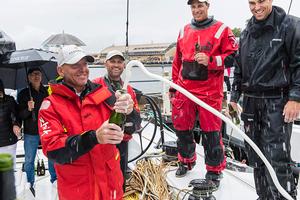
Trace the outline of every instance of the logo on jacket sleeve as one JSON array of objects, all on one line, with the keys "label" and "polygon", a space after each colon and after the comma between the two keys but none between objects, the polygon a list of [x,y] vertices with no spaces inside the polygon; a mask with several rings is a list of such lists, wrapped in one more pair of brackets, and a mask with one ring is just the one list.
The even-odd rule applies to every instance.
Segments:
[{"label": "logo on jacket sleeve", "polygon": [[49,122],[45,121],[41,116],[39,119],[40,123],[40,127],[42,130],[41,138],[42,137],[44,137],[42,136],[49,134],[47,133],[51,132],[51,130],[49,126]]},{"label": "logo on jacket sleeve", "polygon": [[238,42],[236,38],[233,36],[229,36],[228,38],[233,48],[236,48],[238,46]]},{"label": "logo on jacket sleeve", "polygon": [[40,106],[40,110],[46,110],[50,107],[51,103],[49,100],[44,100],[42,103],[41,108]]}]

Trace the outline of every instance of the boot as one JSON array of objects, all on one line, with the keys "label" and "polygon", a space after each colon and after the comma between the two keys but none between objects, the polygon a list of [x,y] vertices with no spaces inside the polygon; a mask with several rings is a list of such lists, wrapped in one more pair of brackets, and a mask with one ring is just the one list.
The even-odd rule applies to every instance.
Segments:
[{"label": "boot", "polygon": [[184,177],[186,174],[188,170],[187,166],[186,166],[182,163],[180,161],[178,169],[176,171],[176,175],[175,173],[176,177],[181,178],[179,177]]},{"label": "boot", "polygon": [[179,178],[182,177],[184,177],[186,175],[187,171],[192,169],[195,165],[196,164],[195,162],[187,164],[180,162],[179,165],[178,170],[177,168],[175,176]]},{"label": "boot", "polygon": [[208,180],[212,180],[216,186],[218,188],[220,184],[220,180],[224,177],[223,176],[222,172],[218,172],[208,171],[207,172],[205,176],[206,179]]}]

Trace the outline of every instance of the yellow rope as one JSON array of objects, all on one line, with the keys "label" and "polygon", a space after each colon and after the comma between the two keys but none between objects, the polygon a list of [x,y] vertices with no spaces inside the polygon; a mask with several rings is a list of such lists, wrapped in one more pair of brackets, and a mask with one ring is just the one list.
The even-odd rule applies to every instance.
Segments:
[{"label": "yellow rope", "polygon": [[[166,180],[166,170],[170,165],[175,163],[169,162],[171,163],[166,164],[162,162],[158,161],[158,159],[150,158],[146,158],[148,159],[143,159],[138,161],[135,168],[132,172],[131,177],[127,180],[127,184],[126,191],[122,199],[130,200],[139,199],[142,195],[144,190],[143,200],[171,200],[171,194],[170,189]],[[135,196],[132,199],[133,195],[138,193],[141,196]]]}]

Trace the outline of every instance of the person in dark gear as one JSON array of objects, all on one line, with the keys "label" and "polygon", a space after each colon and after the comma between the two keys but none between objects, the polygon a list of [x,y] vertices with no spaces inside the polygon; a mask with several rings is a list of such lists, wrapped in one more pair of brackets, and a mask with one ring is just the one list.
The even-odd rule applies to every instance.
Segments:
[{"label": "person in dark gear", "polygon": [[18,118],[17,113],[17,105],[15,100],[12,96],[8,95],[5,94],[4,86],[2,81],[0,78],[0,153],[7,153],[11,154],[14,160],[14,165],[15,167],[16,153],[17,143],[18,139],[21,135],[21,123]]},{"label": "person in dark gear", "polygon": [[[250,9],[253,15],[249,21],[246,28],[241,34],[239,48],[239,53],[236,57],[233,86],[231,96],[231,104],[236,111],[237,109],[237,103],[242,93],[243,95],[243,110],[240,116],[244,122],[245,132],[257,145],[275,170],[278,179],[281,185],[292,197],[296,199],[296,188],[295,181],[290,164],[292,163],[290,142],[292,130],[293,121],[298,117],[300,109],[300,19],[293,16],[287,15],[283,9],[276,6],[272,6],[272,0],[248,0]],[[268,199],[277,200],[284,199],[275,186],[265,165],[248,144],[246,142],[246,148],[249,160],[249,164],[254,168],[254,176],[256,189],[259,199]]]}]

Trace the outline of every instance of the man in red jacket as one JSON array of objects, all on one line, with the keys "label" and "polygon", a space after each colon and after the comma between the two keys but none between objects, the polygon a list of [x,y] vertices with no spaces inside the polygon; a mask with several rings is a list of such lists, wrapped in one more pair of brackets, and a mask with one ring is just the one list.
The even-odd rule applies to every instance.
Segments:
[{"label": "man in red jacket", "polygon": [[[113,108],[121,112],[129,114],[133,111],[133,101],[129,94],[120,96],[118,93],[113,97],[111,92],[107,88],[88,80],[89,72],[87,62],[93,62],[94,58],[88,55],[79,47],[72,45],[62,47],[58,57],[58,72],[62,79],[49,84],[53,93],[43,101],[39,114],[39,131],[44,152],[50,160],[54,160],[58,179],[57,185],[58,189],[59,199],[64,200],[71,200],[75,199],[86,200],[103,200],[112,199],[121,200],[123,195],[122,186],[123,180],[122,173],[120,169],[120,155],[115,145],[122,141],[124,134],[120,127],[114,124],[108,123],[108,119]],[[110,98],[117,98],[114,107],[109,104]]]},{"label": "man in red jacket", "polygon": [[[105,60],[105,66],[108,73],[103,77],[98,78],[92,81],[94,82],[108,87],[111,92],[114,93],[118,90],[123,89],[123,82],[121,76],[125,68],[125,59],[121,51],[115,50],[111,50],[113,51],[108,52]],[[140,111],[138,105],[137,98],[136,100],[136,95],[132,87],[129,84],[127,87],[127,93],[130,95],[134,102],[134,106],[133,110],[130,115],[126,116],[126,121],[124,129],[124,136],[123,140],[120,144],[116,145],[120,152],[120,160],[121,168],[124,178],[126,177],[126,173],[128,162],[128,141],[132,138],[131,134],[135,132],[136,130],[140,128],[141,119],[140,116]],[[114,98],[111,103],[113,104],[116,102]],[[125,185],[125,180],[124,183]]]},{"label": "man in red jacket", "polygon": [[[217,110],[221,111],[223,95],[224,68],[233,66],[233,56],[237,48],[236,40],[231,30],[221,22],[213,19],[213,17],[208,17],[208,10],[210,5],[208,0],[190,0],[186,3],[190,5],[193,18],[191,22],[185,26],[178,36],[176,52],[174,57],[172,69],[172,76],[173,82],[181,86],[206,103]],[[223,170],[226,165],[224,154],[222,139],[220,132],[221,126],[221,120],[205,109],[197,105],[182,94],[177,91],[172,101],[172,118],[178,139],[177,141],[178,149],[178,156],[180,163],[178,170],[176,172],[176,177],[183,177],[195,164],[196,160],[195,147],[195,143],[193,135],[193,130],[197,114],[199,118],[200,126],[202,132],[202,144],[204,148],[206,168],[207,169],[206,178],[214,181],[218,187]]]}]

